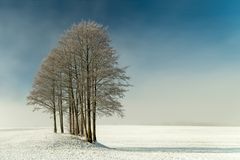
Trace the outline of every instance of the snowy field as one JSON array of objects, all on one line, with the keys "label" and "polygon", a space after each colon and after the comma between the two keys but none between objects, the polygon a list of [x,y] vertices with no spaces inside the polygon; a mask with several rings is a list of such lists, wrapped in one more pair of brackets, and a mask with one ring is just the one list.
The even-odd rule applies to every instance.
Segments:
[{"label": "snowy field", "polygon": [[[47,128],[17,129],[0,129],[0,160],[27,160],[31,159],[52,160],[113,160],[240,160],[240,128],[236,127],[185,127],[151,126],[119,126],[98,126],[98,145],[87,144],[78,139],[78,137],[67,135],[69,134],[53,134],[51,129]],[[105,145],[106,147],[99,144]]]}]

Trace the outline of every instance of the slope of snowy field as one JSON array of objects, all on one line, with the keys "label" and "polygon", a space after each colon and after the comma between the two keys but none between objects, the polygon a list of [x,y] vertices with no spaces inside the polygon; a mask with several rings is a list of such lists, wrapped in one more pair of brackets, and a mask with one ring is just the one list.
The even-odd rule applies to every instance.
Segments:
[{"label": "slope of snowy field", "polygon": [[86,160],[90,159],[97,160],[240,160],[240,127],[192,127],[158,126],[98,126],[98,141],[100,144],[94,145],[81,141],[78,137],[67,135],[69,134],[54,134],[51,129],[47,128],[17,129],[0,129],[0,160],[28,160],[32,159],[47,160],[78,160],[82,159]]}]

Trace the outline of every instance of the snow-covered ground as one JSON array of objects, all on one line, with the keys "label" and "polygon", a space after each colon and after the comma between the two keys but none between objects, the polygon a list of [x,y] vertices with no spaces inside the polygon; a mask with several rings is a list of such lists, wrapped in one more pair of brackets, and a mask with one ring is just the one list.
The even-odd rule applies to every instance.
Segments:
[{"label": "snow-covered ground", "polygon": [[[66,134],[53,134],[51,129],[47,128],[17,129],[0,129],[0,160],[27,160],[31,159],[52,160],[89,160],[161,160],[240,160],[240,127],[186,127],[164,126],[119,126],[98,126],[98,145],[93,145],[83,142],[77,137]],[[101,146],[100,144],[107,146],[108,147]]]}]

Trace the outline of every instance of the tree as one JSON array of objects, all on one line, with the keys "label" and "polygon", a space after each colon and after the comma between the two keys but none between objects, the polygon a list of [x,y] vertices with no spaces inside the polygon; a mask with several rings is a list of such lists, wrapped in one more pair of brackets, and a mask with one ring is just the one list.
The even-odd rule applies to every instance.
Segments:
[{"label": "tree", "polygon": [[54,61],[51,61],[52,59],[48,57],[48,58],[44,60],[40,70],[37,75],[34,82],[32,89],[29,96],[27,97],[29,106],[30,105],[35,105],[35,110],[43,109],[45,112],[49,112],[52,113],[54,122],[53,121],[54,126],[54,130],[55,134],[57,132],[56,117],[56,78],[53,73],[55,69],[54,63],[51,63]]},{"label": "tree", "polygon": [[[74,25],[68,30],[64,34],[60,39],[57,46],[49,55],[43,66],[37,76],[40,77],[43,71],[46,75],[44,79],[42,79],[43,83],[47,82],[48,86],[42,88],[48,88],[46,93],[51,94],[51,106],[54,108],[57,96],[60,120],[61,125],[63,112],[68,113],[69,125],[69,132],[72,134],[85,136],[86,140],[91,143],[96,141],[96,119],[97,115],[102,115],[111,116],[115,113],[123,117],[123,111],[122,106],[119,100],[124,97],[124,94],[129,86],[128,82],[129,78],[126,74],[126,67],[120,68],[118,62],[118,56],[116,52],[111,46],[111,42],[105,27],[92,21],[84,21],[76,25]],[[30,100],[35,103],[35,99],[44,96],[40,94],[33,96],[36,98]],[[36,80],[33,86],[33,91],[35,90]],[[33,97],[32,92],[31,92],[29,97]]]}]

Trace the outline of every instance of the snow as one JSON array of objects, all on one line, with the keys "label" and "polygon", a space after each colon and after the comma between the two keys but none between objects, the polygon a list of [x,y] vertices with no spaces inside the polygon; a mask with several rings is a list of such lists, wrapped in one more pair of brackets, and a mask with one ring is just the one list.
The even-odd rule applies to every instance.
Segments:
[{"label": "snow", "polygon": [[195,127],[173,126],[116,126],[98,126],[97,130],[98,136],[98,143],[94,145],[84,142],[78,137],[67,134],[54,134],[50,128],[39,128],[17,129],[0,129],[0,160],[29,160],[33,159],[46,160],[78,160],[82,159],[86,160],[90,159],[97,160],[240,160],[240,127]]}]

